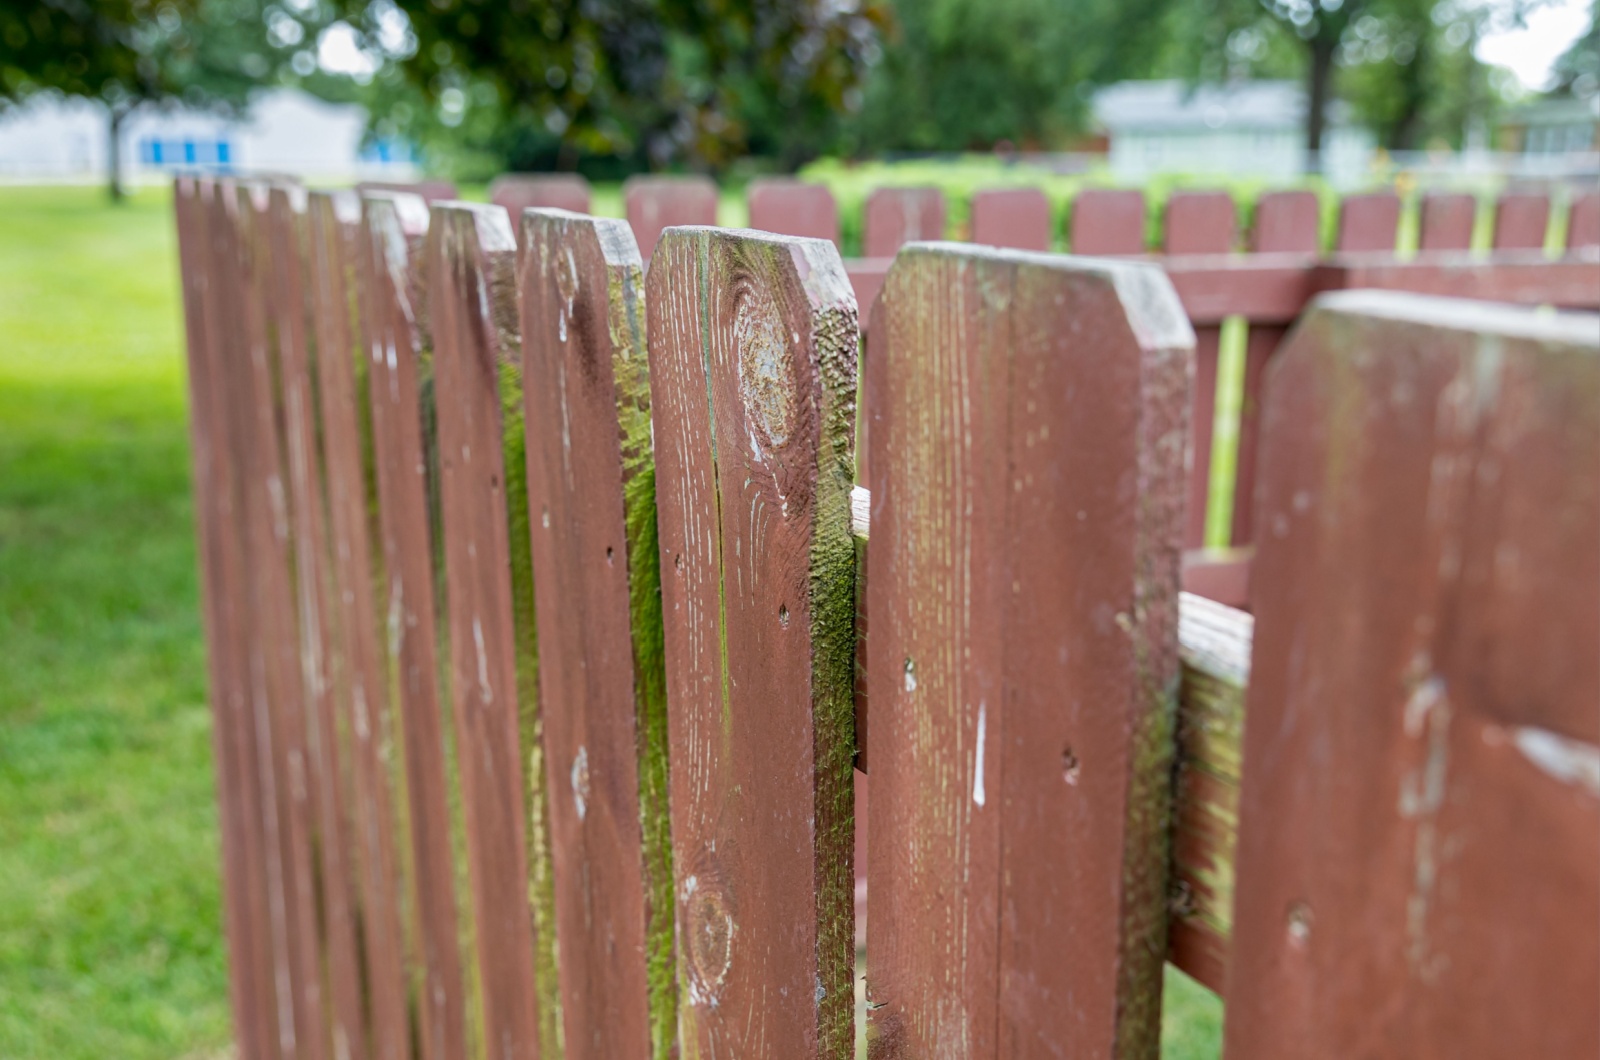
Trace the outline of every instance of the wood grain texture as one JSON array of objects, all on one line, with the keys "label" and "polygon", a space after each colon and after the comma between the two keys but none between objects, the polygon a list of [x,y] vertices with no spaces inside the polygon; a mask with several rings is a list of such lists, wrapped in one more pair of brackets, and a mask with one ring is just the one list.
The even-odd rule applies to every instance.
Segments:
[{"label": "wood grain texture", "polygon": [[1320,206],[1315,192],[1301,190],[1264,193],[1256,202],[1251,237],[1251,250],[1256,253],[1316,253],[1320,248]]},{"label": "wood grain texture", "polygon": [[375,193],[362,198],[362,313],[371,359],[368,378],[385,588],[385,610],[395,710],[400,719],[409,842],[410,920],[418,957],[412,983],[417,1025],[416,1045],[422,1060],[462,1060],[467,1054],[467,1018],[445,758],[435,594],[433,496],[437,497],[437,472],[428,441],[433,421],[432,341],[426,307],[422,246],[428,223],[427,205],[417,196]]},{"label": "wood grain texture", "polygon": [[946,205],[943,193],[937,187],[880,187],[870,193],[864,207],[862,232],[863,256],[892,258],[905,243],[921,240],[944,239],[946,222]]},{"label": "wood grain texture", "polygon": [[1187,592],[1180,597],[1179,652],[1182,666],[1177,729],[1177,756],[1173,776],[1172,900],[1170,909],[1169,960],[1216,993],[1224,991],[1233,911],[1234,874],[1245,693],[1248,685],[1253,627],[1251,615]]},{"label": "wood grain texture", "polygon": [[1142,192],[1134,189],[1087,189],[1075,195],[1071,206],[1069,243],[1072,253],[1082,255],[1131,255],[1143,253],[1146,248],[1146,203]]},{"label": "wood grain texture", "polygon": [[245,601],[247,580],[240,510],[241,471],[230,428],[234,416],[227,377],[228,323],[234,300],[223,190],[212,180],[178,178],[174,198],[182,270],[196,512],[221,839],[224,909],[235,1042],[243,1060],[280,1057],[277,1027],[276,964],[271,927],[255,723],[249,691]]},{"label": "wood grain texture", "polygon": [[373,1060],[408,1060],[411,1054],[402,909],[405,891],[396,848],[397,828],[393,771],[399,753],[389,688],[389,663],[379,622],[385,585],[374,554],[370,492],[375,489],[367,459],[371,451],[371,419],[366,411],[368,362],[357,304],[360,202],[354,195],[315,192],[310,195],[308,273],[316,347],[315,378],[319,408],[331,562],[330,616],[339,664],[333,677],[334,712],[343,718],[350,772],[352,850],[357,872],[370,1050]]},{"label": "wood grain texture", "polygon": [[672,177],[666,176],[633,176],[624,183],[625,213],[644,261],[648,264],[661,234],[667,227],[682,225],[714,225],[717,220],[718,191],[714,182],[703,176]]},{"label": "wood grain texture", "polygon": [[672,229],[664,235],[647,283],[648,329],[656,455],[670,746],[673,865],[676,887],[680,1051],[683,1057],[849,1057],[852,1049],[852,694],[854,559],[849,520],[857,342],[855,304],[835,248],[822,241],[711,229]]},{"label": "wood grain texture", "polygon": [[1052,241],[1050,202],[1038,188],[981,189],[972,195],[970,221],[970,240],[978,244],[1038,251],[1049,251]]},{"label": "wood grain texture", "polygon": [[[1249,558],[1248,549],[1185,553],[1183,560],[1184,591],[1179,596],[1178,649],[1181,667],[1172,786],[1172,839],[1168,917],[1168,960],[1217,994],[1224,990],[1231,931],[1239,781],[1245,693],[1248,684],[1253,620],[1248,613],[1198,594],[1223,588],[1232,599],[1245,600]],[[870,520],[861,510],[870,506],[868,490],[857,488],[853,524],[858,550],[858,596],[864,594]],[[858,864],[862,856],[861,800],[867,778],[858,775]],[[858,746],[862,744],[867,714],[857,707]]]},{"label": "wood grain texture", "polygon": [[1273,378],[1263,445],[1262,529],[1251,586],[1258,624],[1247,703],[1233,948],[1230,958],[1225,1049],[1231,1058],[1595,1056],[1600,1046],[1600,764],[1600,607],[1600,329],[1594,317],[1553,318],[1485,305],[1372,292],[1324,295],[1297,333]]},{"label": "wood grain texture", "polygon": [[626,223],[542,209],[523,216],[520,296],[528,444],[526,461],[539,634],[541,719],[548,774],[555,911],[560,939],[562,1008],[568,1054],[602,1060],[667,1059],[676,1044],[676,984],[673,963],[673,889],[667,797],[667,720],[642,260]]},{"label": "wood grain texture", "polygon": [[244,476],[242,513],[247,543],[249,668],[256,721],[268,850],[269,895],[273,898],[275,949],[284,955],[278,992],[280,1050],[296,1057],[317,1060],[329,1055],[327,1003],[321,971],[322,941],[318,920],[314,809],[319,779],[310,762],[293,579],[291,511],[285,479],[281,374],[275,333],[282,313],[272,291],[270,235],[266,219],[267,189],[261,185],[235,185],[225,223],[231,231],[237,298],[232,356],[225,370],[233,390],[233,417]]},{"label": "wood grain texture", "polygon": [[1420,206],[1418,246],[1423,251],[1467,250],[1471,247],[1478,202],[1473,195],[1466,193],[1431,192],[1423,195]]},{"label": "wood grain texture", "polygon": [[1345,196],[1340,203],[1336,247],[1339,251],[1358,252],[1393,253],[1396,249],[1401,205],[1399,196],[1393,192],[1385,191],[1373,193]]},{"label": "wood grain texture", "polygon": [[333,701],[333,671],[338,661],[328,613],[332,588],[320,423],[313,379],[316,351],[311,326],[311,304],[306,291],[307,220],[305,191],[297,186],[271,186],[265,220],[270,249],[278,382],[280,388],[300,667],[306,730],[306,767],[314,782],[315,854],[332,1055],[365,1055],[367,1050],[349,832],[345,806],[346,756],[342,754]]},{"label": "wood grain texture", "polygon": [[[506,211],[495,205],[454,203],[433,207],[426,243],[429,308],[434,344],[434,396],[436,407],[451,692],[487,1053],[495,1058],[538,1058],[542,1040],[548,1055],[560,1055],[553,938],[536,932],[532,907],[544,902],[530,884],[530,845],[548,856],[548,842],[530,843],[530,827],[543,834],[544,822],[530,821],[529,792],[539,793],[533,806],[543,809],[542,756],[532,760],[524,784],[521,729],[537,726],[537,682],[524,451],[522,371],[515,285],[516,244]],[[535,951],[546,954],[550,996],[545,996],[535,976]]]},{"label": "wood grain texture", "polygon": [[1232,195],[1223,191],[1177,191],[1168,198],[1163,219],[1163,252],[1169,255],[1209,254],[1230,253],[1237,249],[1237,210]]},{"label": "wood grain texture", "polygon": [[1158,1048],[1161,964],[1166,948],[1166,876],[1185,434],[1192,335],[1172,289],[1156,268],[940,244],[904,250],[887,278],[873,331],[888,353],[872,388],[872,547],[869,646],[873,742],[868,937],[869,1049],[873,1058],[1035,1056],[1069,1042],[1086,1055],[1154,1057]]},{"label": "wood grain texture", "polygon": [[1492,245],[1495,250],[1541,250],[1544,246],[1550,215],[1550,199],[1548,193],[1508,191],[1500,196],[1496,205]]},{"label": "wood grain texture", "polygon": [[840,241],[840,226],[837,202],[829,189],[825,185],[780,178],[763,178],[752,182],[747,192],[749,226],[755,229],[786,235],[825,239],[838,245]]}]

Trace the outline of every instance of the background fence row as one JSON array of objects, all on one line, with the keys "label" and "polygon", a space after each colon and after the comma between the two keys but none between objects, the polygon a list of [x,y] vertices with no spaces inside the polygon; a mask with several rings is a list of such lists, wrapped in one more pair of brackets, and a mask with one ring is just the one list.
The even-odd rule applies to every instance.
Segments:
[{"label": "background fence row", "polygon": [[[628,224],[544,208],[512,218],[498,206],[181,179],[177,185],[233,998],[242,1057],[845,1057],[854,1050],[855,852],[865,842],[867,1032],[873,1057],[1156,1054],[1166,958],[1228,997],[1228,1057],[1589,1055],[1600,1049],[1600,675],[1600,332],[1595,322],[1343,287],[1511,284],[1531,300],[1593,304],[1585,261],[1361,266],[1293,257],[1162,267],[941,244],[908,246],[880,278],[857,387],[859,286],[828,240],[696,227],[665,230],[647,270]],[[1303,317],[1259,401],[1251,615],[1179,591],[1192,478],[1198,306],[1278,299],[1273,328]]]},{"label": "background fence row", "polygon": [[[1235,197],[1225,191],[1183,190],[1173,192],[1154,217],[1143,193],[1136,189],[1088,188],[1076,193],[1062,218],[1042,189],[1021,187],[983,189],[972,194],[959,232],[952,229],[945,193],[935,187],[882,187],[867,196],[860,219],[860,254],[867,258],[892,257],[904,242],[957,236],[976,243],[1041,251],[1056,249],[1091,255],[1258,253],[1393,252],[1405,242],[1407,251],[1465,251],[1480,245],[1494,251],[1580,250],[1600,246],[1600,192],[1580,187],[1553,196],[1549,190],[1512,188],[1487,205],[1468,192],[1432,191],[1418,197],[1413,235],[1402,237],[1405,201],[1391,191],[1341,196],[1325,230],[1323,198],[1309,189],[1270,191],[1253,200],[1247,227]],[[719,192],[714,182],[702,177],[636,177],[624,186],[624,208],[646,261],[665,226],[718,223]],[[745,194],[749,226],[777,233],[841,241],[841,209],[827,186],[787,179],[753,181]],[[523,208],[548,206],[588,212],[591,192],[581,177],[562,175],[507,175],[490,185],[490,199],[515,214]],[[408,187],[434,202],[457,198],[454,186],[443,181]]]}]

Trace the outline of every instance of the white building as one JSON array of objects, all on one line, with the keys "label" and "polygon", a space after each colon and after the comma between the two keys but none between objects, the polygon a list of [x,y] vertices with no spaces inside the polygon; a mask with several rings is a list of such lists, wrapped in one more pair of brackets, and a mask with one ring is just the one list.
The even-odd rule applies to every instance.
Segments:
[{"label": "white building", "polygon": [[[1305,134],[1306,106],[1304,89],[1290,81],[1245,81],[1222,84],[1191,85],[1179,80],[1119,82],[1096,93],[1093,100],[1094,119],[1108,136],[1111,168],[1118,178],[1134,183],[1160,173],[1244,175],[1286,180],[1302,175],[1306,167]],[[1335,184],[1358,183],[1366,176],[1377,144],[1372,132],[1351,122],[1349,106],[1336,101],[1331,107],[1323,142],[1323,172]]]},{"label": "white building", "polygon": [[[411,180],[418,170],[407,144],[382,141],[362,147],[367,115],[359,105],[329,103],[294,89],[276,89],[261,93],[241,120],[184,108],[142,108],[125,122],[120,134],[121,162],[125,181],[166,180],[178,169],[290,174],[317,181]],[[38,96],[0,115],[0,180],[11,182],[98,182],[107,179],[108,111],[97,102],[51,94]]]}]

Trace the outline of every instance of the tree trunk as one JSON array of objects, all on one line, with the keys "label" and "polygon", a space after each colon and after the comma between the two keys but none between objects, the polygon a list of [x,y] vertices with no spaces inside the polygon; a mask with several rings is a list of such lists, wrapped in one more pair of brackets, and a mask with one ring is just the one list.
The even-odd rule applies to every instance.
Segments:
[{"label": "tree trunk", "polygon": [[113,105],[110,112],[108,152],[108,192],[113,203],[121,203],[125,198],[121,170],[120,132],[124,121],[133,108]]},{"label": "tree trunk", "polygon": [[1307,43],[1309,49],[1306,136],[1306,171],[1311,174],[1321,173],[1323,169],[1321,155],[1331,88],[1335,54],[1341,33],[1324,25]]}]

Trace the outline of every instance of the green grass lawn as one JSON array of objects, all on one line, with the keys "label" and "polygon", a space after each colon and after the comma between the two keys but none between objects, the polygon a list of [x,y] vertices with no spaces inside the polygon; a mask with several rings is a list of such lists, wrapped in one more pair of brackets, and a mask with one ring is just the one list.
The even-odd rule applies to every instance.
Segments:
[{"label": "green grass lawn", "polygon": [[[225,956],[220,927],[217,834],[192,524],[179,296],[169,198],[165,191],[145,191],[123,208],[108,207],[97,189],[0,189],[0,735],[0,1059],[199,1058],[227,1050],[228,1026]],[[1222,1007],[1206,990],[1169,970],[1163,1055],[1180,1060],[1216,1057]]]},{"label": "green grass lawn", "polygon": [[0,189],[0,536],[0,1056],[11,1058],[180,1057],[222,1048],[228,1037],[225,961],[219,926],[217,835],[193,540],[176,266],[166,193],[147,193],[125,208],[110,210],[97,190]]}]

